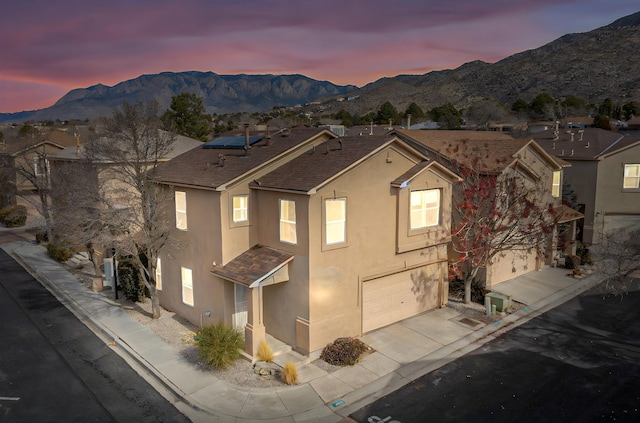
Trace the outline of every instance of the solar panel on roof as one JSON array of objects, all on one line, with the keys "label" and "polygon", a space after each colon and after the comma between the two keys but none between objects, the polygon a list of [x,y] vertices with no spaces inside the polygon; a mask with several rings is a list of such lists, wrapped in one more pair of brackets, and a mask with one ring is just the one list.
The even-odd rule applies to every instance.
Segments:
[{"label": "solar panel on roof", "polygon": [[[202,148],[209,149],[243,149],[245,145],[245,136],[243,135],[241,136],[223,136],[215,139],[204,144]],[[263,139],[263,136],[249,136],[249,144],[250,146],[258,142]]]}]

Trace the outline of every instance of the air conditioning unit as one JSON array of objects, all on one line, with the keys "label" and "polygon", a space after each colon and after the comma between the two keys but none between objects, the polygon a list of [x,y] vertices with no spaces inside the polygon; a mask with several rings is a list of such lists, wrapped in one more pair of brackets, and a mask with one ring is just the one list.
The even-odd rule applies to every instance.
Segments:
[{"label": "air conditioning unit", "polygon": [[485,298],[489,298],[491,305],[495,305],[498,312],[503,312],[507,310],[511,304],[511,296],[503,294],[496,292],[490,292],[485,295]]}]

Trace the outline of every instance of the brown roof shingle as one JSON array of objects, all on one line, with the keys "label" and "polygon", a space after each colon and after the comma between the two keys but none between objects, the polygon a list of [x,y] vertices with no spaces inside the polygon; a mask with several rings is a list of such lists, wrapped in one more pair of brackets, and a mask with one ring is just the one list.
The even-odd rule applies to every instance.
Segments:
[{"label": "brown roof shingle", "polygon": [[255,188],[294,191],[307,193],[348,168],[381,147],[392,142],[395,137],[387,135],[379,136],[350,136],[327,141],[316,148],[305,153],[297,158],[260,178],[250,185]]},{"label": "brown roof shingle", "polygon": [[[217,188],[259,167],[265,163],[275,159],[280,155],[300,144],[327,131],[322,129],[314,128],[292,128],[287,136],[282,133],[277,133],[272,136],[270,145],[266,144],[266,139],[255,144],[251,148],[247,156],[242,149],[218,149],[196,148],[176,157],[170,161],[157,167],[156,176],[160,182],[211,188]],[[220,160],[221,156],[225,159]]]},{"label": "brown roof shingle", "polygon": [[279,269],[284,265],[293,259],[294,255],[268,247],[259,245],[256,245],[251,248],[232,260],[224,266],[216,266],[212,269],[212,273],[220,277],[249,287],[253,284],[261,281]]},{"label": "brown roof shingle", "polygon": [[606,154],[610,154],[624,149],[630,146],[640,142],[640,137],[631,136],[627,136],[620,133],[597,128],[587,128],[580,130],[574,128],[570,130],[566,129],[561,129],[557,135],[553,129],[533,134],[532,138],[548,153],[566,160],[596,160]]},{"label": "brown roof shingle", "polygon": [[515,154],[529,143],[531,139],[515,139],[508,135],[502,133],[489,131],[440,131],[396,130],[401,137],[411,139],[447,158],[456,160],[465,165],[470,160],[478,158],[482,163],[483,170],[487,172],[501,172],[515,160]]}]

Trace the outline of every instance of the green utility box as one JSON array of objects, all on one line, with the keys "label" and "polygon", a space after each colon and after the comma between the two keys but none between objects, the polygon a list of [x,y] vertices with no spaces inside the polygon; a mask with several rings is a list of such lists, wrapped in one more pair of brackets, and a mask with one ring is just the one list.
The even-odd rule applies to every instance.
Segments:
[{"label": "green utility box", "polygon": [[490,292],[485,295],[485,298],[489,298],[491,305],[495,305],[498,312],[503,312],[507,310],[511,304],[511,296],[503,294],[496,292]]}]

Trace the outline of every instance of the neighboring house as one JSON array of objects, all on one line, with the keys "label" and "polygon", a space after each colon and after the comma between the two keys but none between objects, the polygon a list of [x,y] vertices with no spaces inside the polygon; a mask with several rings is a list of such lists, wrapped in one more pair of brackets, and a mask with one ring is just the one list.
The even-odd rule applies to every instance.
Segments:
[{"label": "neighboring house", "polygon": [[[54,212],[58,212],[58,224],[62,226],[68,222],[60,222],[63,218],[75,225],[75,220],[84,219],[85,215],[70,216],[75,210],[90,209],[92,204],[98,200],[98,191],[103,195],[101,207],[106,208],[105,204],[116,210],[123,210],[127,209],[135,213],[141,209],[138,201],[132,199],[138,197],[140,193],[132,185],[136,176],[132,176],[126,181],[126,174],[135,174],[136,169],[127,169],[127,165],[131,166],[136,164],[131,160],[123,163],[108,159],[102,160],[88,159],[85,149],[91,141],[86,144],[65,148],[49,159],[51,172],[52,198]],[[178,135],[172,143],[170,151],[157,160],[163,163],[191,149],[202,146],[202,141]],[[152,151],[148,153],[149,159],[139,163],[143,169],[152,166],[155,160]],[[97,253],[102,254],[100,242],[96,242]],[[132,147],[124,146],[123,151],[130,152]],[[172,137],[163,131],[161,137]]]},{"label": "neighboring house", "polygon": [[597,244],[601,242],[601,234],[614,232],[640,226],[640,137],[625,135],[621,133],[597,128],[550,130],[533,134],[534,140],[544,148],[546,152],[569,162],[571,166],[565,171],[565,180],[573,189],[584,214],[584,227],[579,239],[588,244]]},{"label": "neighboring house", "polygon": [[0,144],[0,207],[22,203],[18,198],[27,196],[34,199],[29,201],[25,205],[36,199],[35,191],[37,188],[25,175],[35,178],[43,177],[42,184],[43,188],[49,185],[49,160],[66,147],[78,144],[81,140],[74,136],[58,130],[51,130],[45,133],[24,139],[19,139],[12,142],[7,142]]},{"label": "neighboring house", "polygon": [[[491,131],[422,131],[400,130],[394,132],[401,138],[422,151],[426,155],[444,163],[459,162],[464,164],[474,159],[478,153],[482,158],[482,172],[489,174],[518,174],[527,180],[540,181],[545,187],[546,197],[539,200],[542,204],[553,203],[557,209],[558,215],[551,218],[559,223],[571,222],[565,235],[571,240],[575,239],[575,220],[582,216],[561,205],[561,193],[563,164],[545,151],[532,139],[515,139],[505,134]],[[500,253],[494,257],[483,278],[488,289],[500,283],[535,270],[539,270],[542,266],[552,264],[559,248],[566,254],[575,253],[575,246],[570,242],[559,245],[556,231],[554,236],[550,237],[544,245],[532,246],[531,250],[525,255],[518,251]],[[467,148],[473,148],[478,152],[469,153]],[[450,250],[451,259],[456,255]]]},{"label": "neighboring house", "polygon": [[222,321],[244,331],[247,353],[255,354],[259,342],[269,334],[304,354],[311,354],[340,336],[355,336],[445,304],[448,296],[447,265],[447,245],[450,239],[451,191],[456,175],[394,136],[357,135],[339,138],[327,129],[295,128],[267,136],[221,137],[176,158],[158,168],[159,182],[175,187],[176,237],[181,243],[160,255],[161,305],[199,325]]}]

